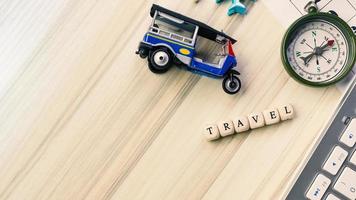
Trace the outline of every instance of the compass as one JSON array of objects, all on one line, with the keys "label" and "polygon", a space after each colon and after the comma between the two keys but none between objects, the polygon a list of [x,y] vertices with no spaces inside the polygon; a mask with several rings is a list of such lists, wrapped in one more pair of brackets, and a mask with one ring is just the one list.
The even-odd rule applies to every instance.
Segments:
[{"label": "compass", "polygon": [[283,64],[287,72],[296,80],[302,83],[313,86],[327,86],[336,83],[345,77],[352,69],[355,63],[356,57],[356,37],[352,30],[347,23],[335,15],[328,13],[318,12],[317,6],[315,1],[310,1],[305,8],[308,14],[300,18],[291,25],[283,38],[281,50]]}]

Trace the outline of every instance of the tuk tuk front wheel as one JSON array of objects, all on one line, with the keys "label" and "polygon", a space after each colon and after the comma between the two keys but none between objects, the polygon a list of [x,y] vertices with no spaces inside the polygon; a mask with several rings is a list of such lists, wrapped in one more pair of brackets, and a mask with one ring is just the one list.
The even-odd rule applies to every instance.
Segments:
[{"label": "tuk tuk front wheel", "polygon": [[233,74],[229,74],[229,75],[225,77],[222,83],[222,86],[225,92],[229,94],[235,94],[239,92],[241,88],[241,82],[237,75]]},{"label": "tuk tuk front wheel", "polygon": [[150,53],[149,58],[149,68],[152,72],[157,73],[164,73],[168,71],[172,64],[172,60],[173,60],[171,55],[169,51],[164,48],[159,48]]}]

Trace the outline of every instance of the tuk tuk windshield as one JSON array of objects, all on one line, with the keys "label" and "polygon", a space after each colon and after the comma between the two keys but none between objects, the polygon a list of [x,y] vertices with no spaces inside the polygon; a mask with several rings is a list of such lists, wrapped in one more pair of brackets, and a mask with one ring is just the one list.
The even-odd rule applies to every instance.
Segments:
[{"label": "tuk tuk windshield", "polygon": [[196,33],[197,26],[194,25],[184,21],[170,16],[163,13],[157,12],[156,16],[153,22],[153,25],[152,30],[160,34],[171,38],[177,40],[192,44]]}]

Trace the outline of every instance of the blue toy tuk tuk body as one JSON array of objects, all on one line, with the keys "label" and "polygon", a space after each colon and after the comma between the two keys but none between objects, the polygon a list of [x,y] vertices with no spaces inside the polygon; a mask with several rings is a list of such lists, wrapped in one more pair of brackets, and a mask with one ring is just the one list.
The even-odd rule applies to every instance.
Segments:
[{"label": "blue toy tuk tuk body", "polygon": [[[222,32],[216,30],[200,22],[166,9],[154,4],[151,9],[151,14],[153,21],[148,31],[144,36],[139,46],[137,53],[143,58],[147,58],[150,70],[155,73],[164,73],[171,67],[172,63],[183,64],[187,66],[188,70],[193,71],[213,77],[220,78],[225,78],[223,82],[224,91],[230,94],[235,94],[241,89],[241,83],[238,77],[239,73],[236,69],[237,65],[237,61],[232,46],[236,41]],[[200,45],[200,41],[206,43],[213,40],[212,48],[210,49]],[[220,54],[211,55],[213,49],[218,50]]]}]

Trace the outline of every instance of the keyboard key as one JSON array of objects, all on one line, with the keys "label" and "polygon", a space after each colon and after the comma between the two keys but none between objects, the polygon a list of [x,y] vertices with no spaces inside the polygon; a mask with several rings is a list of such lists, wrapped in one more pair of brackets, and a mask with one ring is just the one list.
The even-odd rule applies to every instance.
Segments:
[{"label": "keyboard key", "polygon": [[354,200],[356,199],[356,171],[354,171],[348,167],[346,167],[343,171],[340,176],[336,182],[334,186],[334,189],[342,194],[348,198]]},{"label": "keyboard key", "polygon": [[351,163],[356,166],[356,152],[354,152],[350,160]]},{"label": "keyboard key", "polygon": [[334,195],[333,194],[329,194],[325,200],[342,200],[340,199]]},{"label": "keyboard key", "polygon": [[354,118],[348,126],[344,133],[342,135],[340,139],[341,142],[350,147],[353,147],[355,145],[356,139],[356,118]]},{"label": "keyboard key", "polygon": [[323,168],[323,169],[327,171],[333,175],[336,175],[343,163],[348,155],[348,152],[343,149],[339,146],[336,146],[333,150],[326,162],[324,163]]},{"label": "keyboard key", "polygon": [[329,186],[331,182],[331,180],[322,174],[318,174],[317,176],[310,187],[306,195],[307,198],[311,200],[318,200],[322,199],[323,196]]}]

